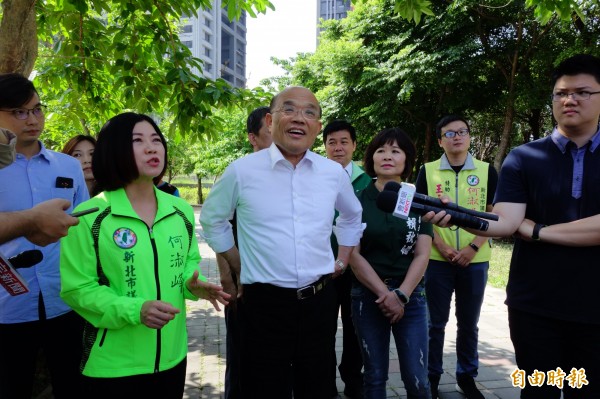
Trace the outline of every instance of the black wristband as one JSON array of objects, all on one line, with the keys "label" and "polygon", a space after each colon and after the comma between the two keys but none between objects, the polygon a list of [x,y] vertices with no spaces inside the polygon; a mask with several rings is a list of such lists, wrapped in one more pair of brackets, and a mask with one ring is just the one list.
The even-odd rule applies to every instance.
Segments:
[{"label": "black wristband", "polygon": [[397,296],[403,305],[406,305],[409,301],[409,297],[405,294],[398,288],[397,288],[392,291],[397,295]]},{"label": "black wristband", "polygon": [[540,239],[539,234],[540,230],[544,227],[546,227],[546,225],[538,223],[537,222],[534,226],[531,238],[532,240],[539,241]]},{"label": "black wristband", "polygon": [[469,246],[476,252],[478,252],[479,248],[476,244],[472,243],[469,243]]}]

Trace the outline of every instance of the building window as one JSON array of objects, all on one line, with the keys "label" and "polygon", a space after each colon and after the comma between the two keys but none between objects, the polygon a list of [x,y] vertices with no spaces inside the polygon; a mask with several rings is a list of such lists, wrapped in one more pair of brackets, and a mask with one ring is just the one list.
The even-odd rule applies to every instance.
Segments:
[{"label": "building window", "polygon": [[205,49],[204,53],[206,57],[211,57],[211,50],[209,48],[205,48]]},{"label": "building window", "polygon": [[204,23],[206,27],[210,28],[211,26],[211,20],[209,19],[205,19]]},{"label": "building window", "polygon": [[182,33],[192,33],[193,31],[193,26],[191,25],[184,25],[182,29]]},{"label": "building window", "polygon": [[205,41],[210,42],[211,42],[212,38],[212,35],[208,32],[204,32],[204,37]]},{"label": "building window", "polygon": [[212,72],[212,64],[210,63],[205,63],[204,66],[204,71],[207,72]]},{"label": "building window", "polygon": [[193,41],[184,41],[182,42],[186,47],[191,48],[193,47]]},{"label": "building window", "polygon": [[221,20],[222,24],[229,27],[229,28],[233,28],[233,24],[229,19],[225,10],[224,9],[221,15]]},{"label": "building window", "polygon": [[222,73],[222,78],[232,84],[234,83],[234,78],[231,74],[227,73]]}]

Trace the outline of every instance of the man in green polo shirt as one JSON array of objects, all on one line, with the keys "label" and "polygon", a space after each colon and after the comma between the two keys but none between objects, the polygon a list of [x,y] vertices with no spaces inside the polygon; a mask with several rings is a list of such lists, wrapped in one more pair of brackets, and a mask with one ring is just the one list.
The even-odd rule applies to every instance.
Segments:
[{"label": "man in green polo shirt", "polygon": [[[351,317],[351,301],[350,294],[352,279],[350,269],[347,272],[335,279],[338,309],[341,307],[341,315],[343,326],[343,347],[342,356],[339,367],[340,375],[345,385],[344,393],[346,397],[353,399],[362,397],[362,370],[363,364],[360,350]],[[353,154],[356,149],[356,132],[354,127],[348,122],[344,120],[334,120],[323,128],[323,140],[328,158],[340,164],[348,175],[355,191],[362,190],[367,186],[371,179],[362,168],[352,161]],[[332,397],[338,397],[337,388],[335,383],[336,375],[336,358],[334,353],[334,362],[332,366]],[[332,247],[337,256],[337,243],[335,235],[331,235]]]},{"label": "man in green polo shirt", "polygon": [[[456,344],[457,362],[456,366],[457,390],[470,399],[484,399],[473,380],[478,375],[478,322],[486,284],[491,248],[487,238],[474,235],[460,228],[447,229],[434,226],[434,237],[430,260],[426,273],[426,290],[430,316],[429,339],[429,375],[433,399],[437,398],[438,386],[443,370],[443,351],[445,328],[449,318],[451,299],[454,291],[457,321],[457,337]],[[435,197],[447,196],[461,206],[478,211],[491,210],[498,177],[494,168],[487,163],[475,159],[469,152],[471,139],[469,123],[459,115],[447,115],[439,121],[436,127],[437,140],[444,153],[441,158],[422,167],[417,178],[417,191]]]}]

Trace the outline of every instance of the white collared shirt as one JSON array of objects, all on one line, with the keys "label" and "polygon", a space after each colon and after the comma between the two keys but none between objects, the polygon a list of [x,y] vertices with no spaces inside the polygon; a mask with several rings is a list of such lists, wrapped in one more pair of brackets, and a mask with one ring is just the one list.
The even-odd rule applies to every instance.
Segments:
[{"label": "white collared shirt", "polygon": [[344,169],[350,179],[352,178],[353,170],[353,163],[352,161],[348,163]]},{"label": "white collared shirt", "polygon": [[299,288],[318,280],[321,276],[334,271],[334,261],[330,240],[335,208],[340,214],[336,222],[336,236],[340,245],[355,246],[359,243],[362,233],[361,217],[362,208],[354,193],[346,172],[335,162],[309,151],[295,167],[283,157],[276,145],[272,144],[269,148],[249,155],[230,164],[220,179],[213,187],[202,209],[200,220],[206,241],[216,253],[221,253],[233,247],[234,241],[229,220],[236,209],[238,240],[242,267],[241,281],[244,285],[259,282],[289,288]]}]

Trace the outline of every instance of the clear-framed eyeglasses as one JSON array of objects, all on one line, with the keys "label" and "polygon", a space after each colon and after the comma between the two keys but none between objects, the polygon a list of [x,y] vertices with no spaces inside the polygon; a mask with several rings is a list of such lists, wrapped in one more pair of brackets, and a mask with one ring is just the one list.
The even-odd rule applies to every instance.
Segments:
[{"label": "clear-framed eyeglasses", "polygon": [[320,118],[320,114],[318,109],[312,108],[302,108],[291,105],[284,105],[279,109],[274,112],[280,112],[287,116],[295,116],[300,112],[303,117],[308,120],[316,120]]},{"label": "clear-framed eyeglasses", "polygon": [[454,137],[457,136],[463,137],[468,135],[470,134],[469,129],[464,128],[456,131],[451,130],[445,131],[447,132],[442,133],[442,137],[443,136],[449,139]]},{"label": "clear-framed eyeglasses", "polygon": [[551,97],[552,101],[555,102],[563,101],[570,97],[575,101],[590,100],[591,95],[600,93],[600,91],[593,92],[582,90],[583,91],[569,92],[557,92],[552,94]]},{"label": "clear-framed eyeglasses", "polygon": [[26,108],[2,109],[0,111],[3,112],[8,112],[12,114],[16,119],[21,120],[26,120],[31,112],[36,118],[40,118],[44,116],[46,105],[40,104],[30,109]]}]

